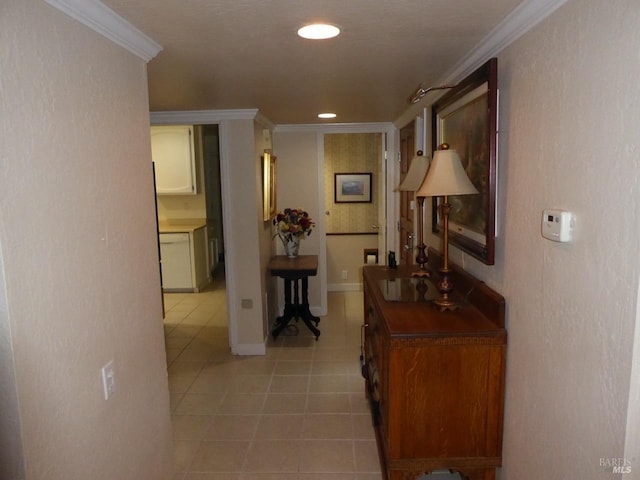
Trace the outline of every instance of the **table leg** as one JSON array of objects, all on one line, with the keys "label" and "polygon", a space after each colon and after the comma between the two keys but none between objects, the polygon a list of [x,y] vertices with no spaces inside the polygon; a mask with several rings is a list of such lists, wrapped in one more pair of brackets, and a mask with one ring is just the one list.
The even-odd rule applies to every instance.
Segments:
[{"label": "table leg", "polygon": [[[288,279],[284,279],[284,293],[285,303],[283,316],[277,318],[273,329],[272,330],[272,335],[274,339],[287,327],[291,319],[293,319],[296,315],[296,308],[294,304],[292,304],[291,297],[291,286],[292,280]],[[297,302],[297,280],[296,282],[296,304]]]},{"label": "table leg", "polygon": [[[315,336],[317,341],[320,334],[320,330],[316,327],[320,321],[319,317],[313,316],[310,311],[308,297],[308,277],[302,277],[302,294],[301,317],[304,323]],[[315,327],[311,322],[315,322]]]}]

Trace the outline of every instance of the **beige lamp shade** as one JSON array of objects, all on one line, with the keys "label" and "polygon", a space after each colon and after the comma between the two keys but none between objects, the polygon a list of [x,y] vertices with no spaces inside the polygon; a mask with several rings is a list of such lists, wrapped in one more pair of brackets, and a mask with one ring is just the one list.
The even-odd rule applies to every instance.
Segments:
[{"label": "beige lamp shade", "polygon": [[409,191],[414,192],[418,190],[424,180],[426,174],[429,166],[429,160],[426,156],[416,155],[413,158],[408,171],[400,184],[396,187],[395,191]]},{"label": "beige lamp shade", "polygon": [[470,180],[462,166],[459,156],[455,150],[444,149],[436,151],[426,176],[422,184],[416,192],[416,196],[425,197],[472,194],[479,193]]}]

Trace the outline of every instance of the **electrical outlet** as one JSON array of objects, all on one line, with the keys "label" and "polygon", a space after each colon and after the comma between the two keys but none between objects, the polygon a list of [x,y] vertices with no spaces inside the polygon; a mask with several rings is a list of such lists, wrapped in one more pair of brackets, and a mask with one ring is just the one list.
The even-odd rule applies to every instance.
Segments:
[{"label": "electrical outlet", "polygon": [[341,274],[341,278],[344,280],[346,280],[348,277],[348,271],[346,270],[342,270]]},{"label": "electrical outlet", "polygon": [[101,370],[103,386],[105,400],[108,400],[115,392],[116,385],[115,384],[115,374],[114,370],[113,359],[107,363],[107,364],[103,366]]}]

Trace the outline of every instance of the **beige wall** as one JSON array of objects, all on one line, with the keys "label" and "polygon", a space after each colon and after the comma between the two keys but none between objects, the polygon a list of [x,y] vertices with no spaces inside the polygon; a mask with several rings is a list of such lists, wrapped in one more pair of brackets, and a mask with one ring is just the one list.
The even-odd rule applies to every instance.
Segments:
[{"label": "beige wall", "polygon": [[263,276],[264,254],[260,246],[265,233],[262,218],[262,202],[260,185],[261,167],[255,141],[255,125],[252,119],[223,121],[220,126],[221,144],[221,155],[224,159],[222,167],[225,249],[225,262],[228,262],[226,272],[229,304],[228,308],[234,310],[235,322],[230,324],[231,329],[236,329],[231,334],[235,352],[239,354],[253,354],[264,353],[265,336],[263,300],[264,296]]},{"label": "beige wall", "polygon": [[[499,174],[499,226],[495,267],[486,266],[454,250],[452,257],[507,297],[509,341],[507,367],[503,479],[531,480],[547,478],[619,478],[600,466],[600,458],[627,458],[632,462],[634,479],[640,470],[637,403],[629,403],[630,396],[637,395],[638,371],[631,377],[634,330],[637,314],[640,238],[640,170],[637,157],[640,150],[640,99],[637,82],[640,77],[640,9],[637,1],[572,0],[498,56],[500,99]],[[546,208],[568,209],[576,213],[576,241],[562,245],[540,237],[541,211]]]},{"label": "beige wall", "polygon": [[[325,221],[320,217],[319,192],[318,153],[318,134],[313,131],[304,131],[300,132],[278,132],[274,134],[274,153],[277,157],[277,210],[282,211],[286,208],[303,208],[318,225],[312,234],[301,241],[299,254],[304,255],[320,255],[320,235],[318,230],[323,227],[319,223]],[[320,268],[317,276],[309,277],[309,302],[312,307],[316,307],[321,304],[321,277],[327,273],[322,272],[322,262],[320,262]],[[282,243],[274,239],[277,254],[284,254]],[[278,284],[279,297],[278,301],[282,303],[283,294],[282,280]]]},{"label": "beige wall", "polygon": [[258,212],[258,225],[259,225],[261,272],[263,272],[262,283],[263,333],[263,337],[267,338],[269,334],[271,325],[275,320],[278,314],[277,307],[278,307],[277,296],[278,292],[277,287],[278,279],[271,276],[267,268],[269,261],[276,251],[276,246],[275,242],[272,238],[272,225],[271,221],[264,221],[263,210],[263,199],[262,156],[265,150],[272,150],[272,143],[267,143],[263,133],[265,129],[270,131],[269,127],[257,121],[254,124],[254,141],[256,149],[255,156],[257,162],[256,171],[256,190],[258,194],[256,207]]},{"label": "beige wall", "polygon": [[[152,182],[146,71],[144,62],[39,0],[10,0],[3,2],[0,24],[2,102],[0,168],[0,279],[0,336],[2,344],[0,440],[0,477],[15,479],[170,479],[172,451]],[[103,399],[100,368],[114,359],[117,390],[109,401]]]},{"label": "beige wall", "polygon": [[[360,290],[362,287],[362,267],[364,264],[364,249],[374,248],[378,248],[378,237],[375,235],[327,235],[327,275],[328,291],[339,291]],[[379,264],[385,264],[384,252],[379,253]],[[347,278],[342,278],[342,271],[347,271]]]}]

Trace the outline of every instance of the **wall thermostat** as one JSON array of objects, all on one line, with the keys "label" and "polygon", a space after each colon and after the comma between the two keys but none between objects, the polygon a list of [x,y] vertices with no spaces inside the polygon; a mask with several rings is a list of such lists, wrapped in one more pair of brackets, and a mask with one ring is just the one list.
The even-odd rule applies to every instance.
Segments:
[{"label": "wall thermostat", "polygon": [[573,231],[575,223],[574,216],[571,212],[560,210],[547,209],[543,211],[542,218],[542,234],[544,238],[559,242],[570,242],[573,238]]}]

